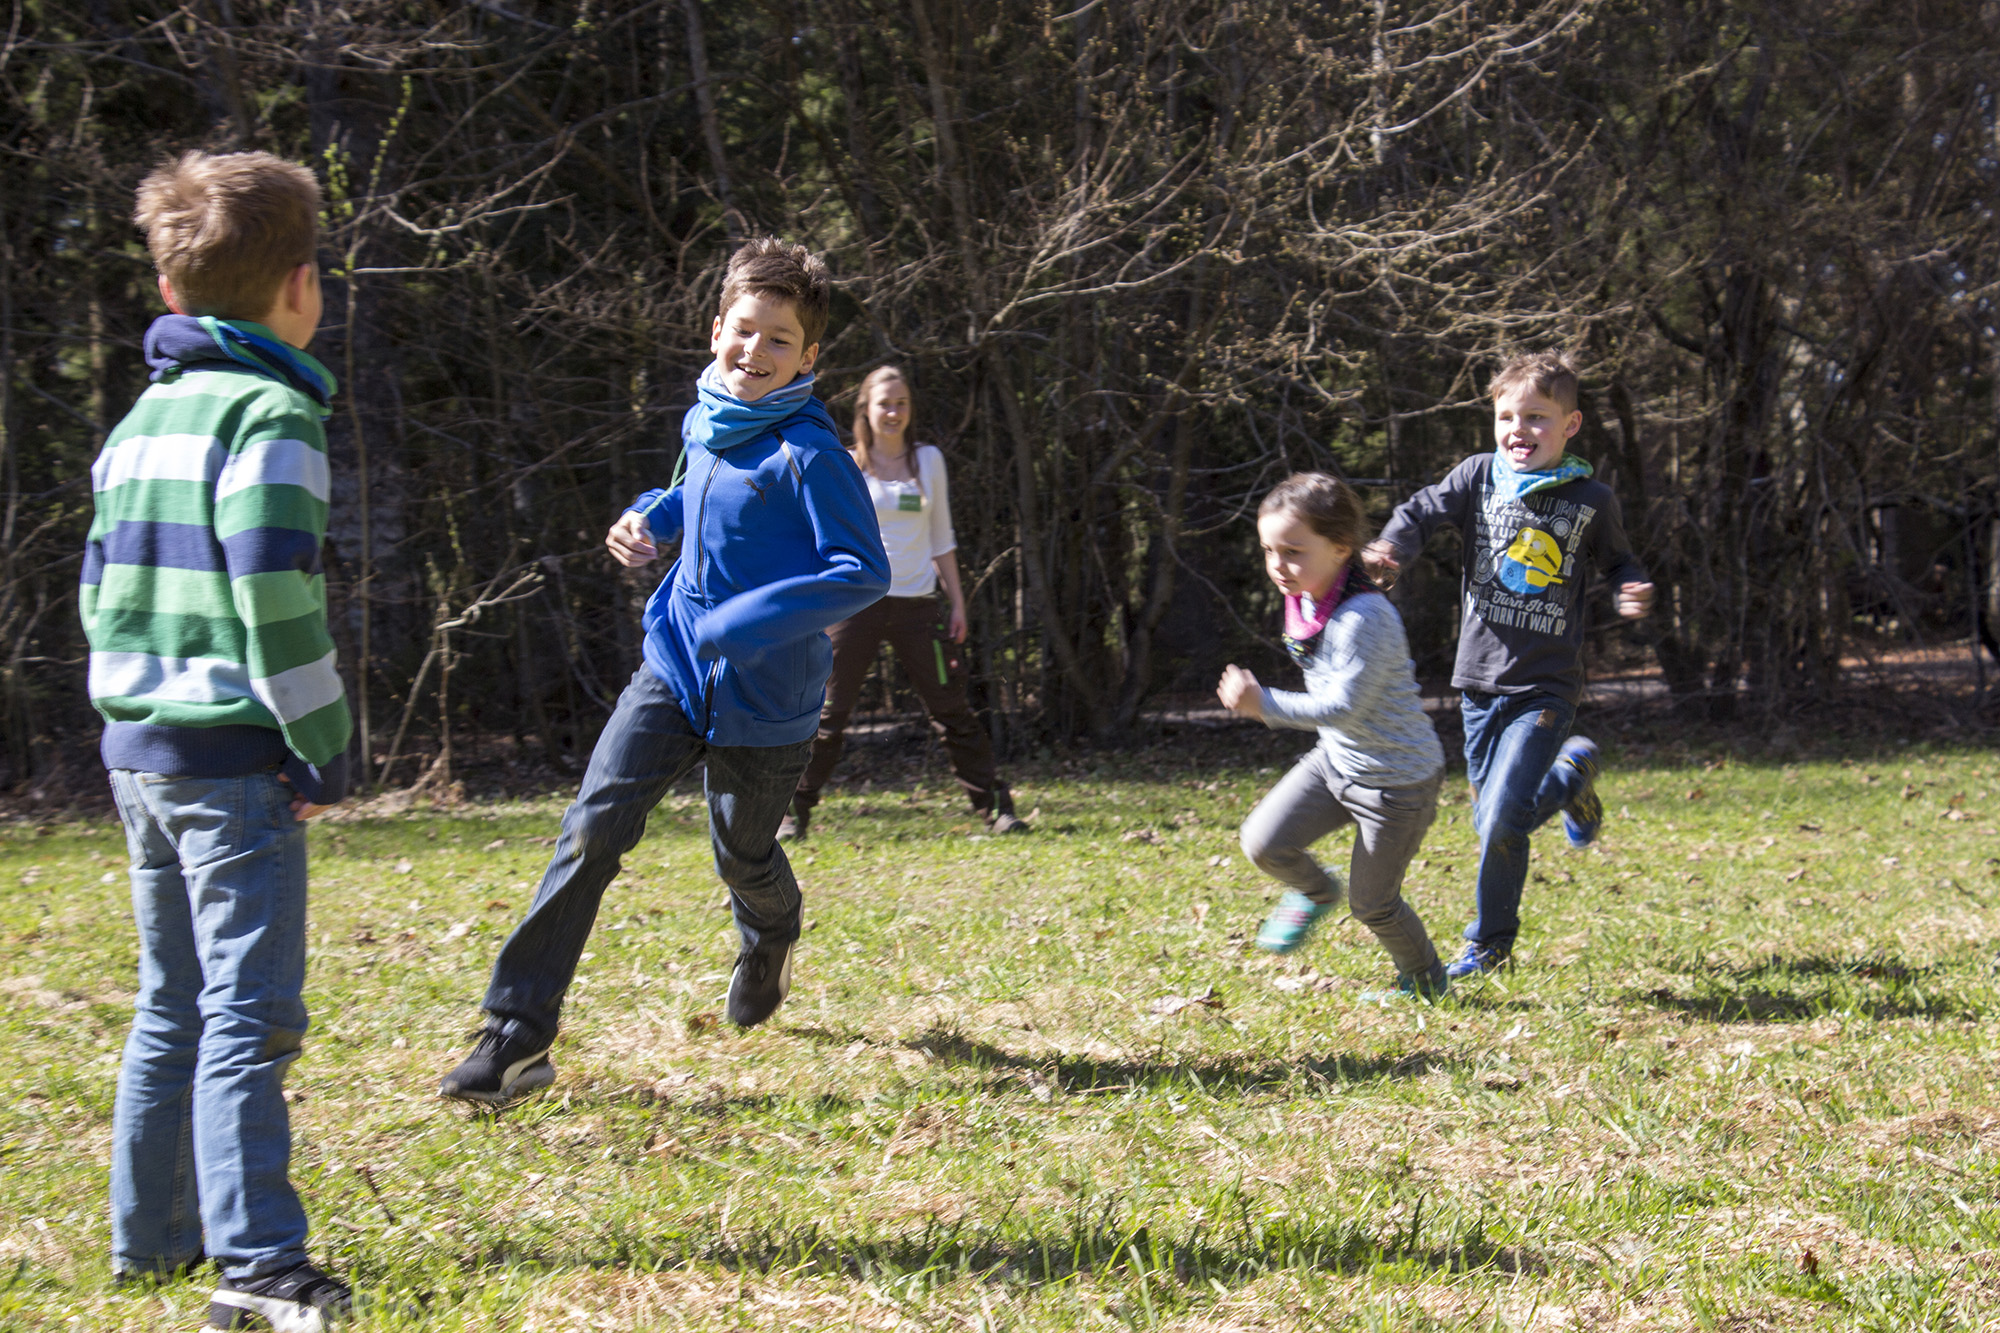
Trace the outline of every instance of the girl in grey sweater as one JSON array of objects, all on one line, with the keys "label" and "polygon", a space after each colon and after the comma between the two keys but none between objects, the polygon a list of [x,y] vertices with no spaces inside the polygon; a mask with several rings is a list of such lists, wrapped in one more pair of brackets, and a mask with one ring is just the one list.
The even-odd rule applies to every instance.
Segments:
[{"label": "girl in grey sweater", "polygon": [[1299,473],[1279,484],[1260,505],[1258,527],[1267,573],[1286,598],[1286,647],[1304,669],[1305,691],[1270,690],[1239,666],[1226,667],[1217,694],[1232,712],[1277,727],[1319,731],[1320,740],[1250,813],[1241,829],[1241,844],[1251,862],[1289,887],[1257,937],[1261,947],[1280,954],[1298,950],[1321,918],[1335,910],[1343,897],[1343,881],[1309,854],[1309,845],[1350,822],[1356,830],[1347,888],[1352,914],[1378,938],[1395,963],[1399,993],[1434,1000],[1447,989],[1444,967],[1418,916],[1400,895],[1405,870],[1434,818],[1444,765],[1442,749],[1423,711],[1400,615],[1352,563],[1368,536],[1362,507],[1353,489],[1326,473]]}]

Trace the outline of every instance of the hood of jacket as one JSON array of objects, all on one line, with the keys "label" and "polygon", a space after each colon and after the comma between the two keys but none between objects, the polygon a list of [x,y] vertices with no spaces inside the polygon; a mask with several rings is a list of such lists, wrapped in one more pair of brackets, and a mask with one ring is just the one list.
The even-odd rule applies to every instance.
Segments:
[{"label": "hood of jacket", "polygon": [[310,398],[323,418],[330,414],[330,403],[338,385],[325,366],[302,350],[284,343],[262,325],[247,321],[170,314],[156,319],[145,334],[143,352],[154,382],[184,371],[225,366],[242,366],[286,383]]}]

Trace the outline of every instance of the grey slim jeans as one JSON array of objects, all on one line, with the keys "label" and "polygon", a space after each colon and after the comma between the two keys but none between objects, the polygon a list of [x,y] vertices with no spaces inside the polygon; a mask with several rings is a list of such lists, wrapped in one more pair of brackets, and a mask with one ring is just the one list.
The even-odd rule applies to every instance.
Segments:
[{"label": "grey slim jeans", "polygon": [[1340,885],[1307,850],[1312,843],[1351,822],[1357,828],[1347,884],[1351,914],[1378,938],[1400,973],[1427,971],[1439,958],[1419,916],[1400,895],[1405,871],[1435,816],[1442,772],[1424,782],[1400,788],[1371,788],[1348,780],[1334,770],[1323,747],[1315,746],[1257,805],[1243,823],[1239,837],[1245,854],[1260,870],[1320,903],[1339,901]]}]

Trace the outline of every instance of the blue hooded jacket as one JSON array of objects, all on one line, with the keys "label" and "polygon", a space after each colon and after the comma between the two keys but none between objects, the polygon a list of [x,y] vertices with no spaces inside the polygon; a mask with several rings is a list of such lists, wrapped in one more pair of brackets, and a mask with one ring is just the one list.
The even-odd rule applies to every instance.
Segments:
[{"label": "blue hooded jacket", "polygon": [[802,742],[816,731],[832,657],[826,629],[876,602],[888,588],[890,571],[873,504],[859,469],[839,442],[831,416],[811,394],[813,376],[802,377],[752,404],[729,396],[711,366],[698,381],[699,402],[683,419],[686,477],[670,490],[650,490],[628,508],[643,515],[657,543],[681,540],[680,556],[650,600],[644,618],[646,663],[674,692],[690,720],[711,744],[730,746],[774,746]]}]

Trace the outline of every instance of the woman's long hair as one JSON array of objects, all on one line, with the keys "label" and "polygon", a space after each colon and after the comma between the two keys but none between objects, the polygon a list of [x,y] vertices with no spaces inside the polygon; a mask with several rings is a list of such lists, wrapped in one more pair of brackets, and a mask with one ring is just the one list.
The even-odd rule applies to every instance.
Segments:
[{"label": "woman's long hair", "polygon": [[[906,373],[897,365],[883,365],[868,373],[859,387],[852,423],[853,444],[850,449],[864,473],[874,475],[873,458],[875,435],[869,419],[869,405],[875,388],[890,381],[901,381],[908,388],[910,381]],[[906,425],[905,435],[909,470],[919,489],[920,494],[924,494],[921,476],[917,467],[916,446]]]}]

